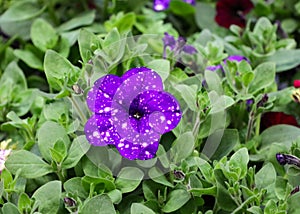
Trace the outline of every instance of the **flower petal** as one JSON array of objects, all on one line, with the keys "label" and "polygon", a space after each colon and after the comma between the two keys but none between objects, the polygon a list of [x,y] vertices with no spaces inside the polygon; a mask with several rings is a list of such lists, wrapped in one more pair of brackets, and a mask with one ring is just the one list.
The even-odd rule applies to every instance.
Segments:
[{"label": "flower petal", "polygon": [[87,99],[87,104],[89,108],[92,112],[99,113],[108,113],[111,109],[110,110],[111,105],[111,101],[117,89],[122,82],[121,78],[115,75],[111,75],[109,74],[97,80],[94,84],[93,88],[88,92]]},{"label": "flower petal", "polygon": [[[139,111],[143,113],[143,118],[138,121],[140,122],[133,126],[138,126],[136,129],[143,133],[147,130],[151,130],[152,128],[158,133],[162,134],[166,132],[170,131],[176,127],[179,122],[181,118],[180,106],[176,99],[170,94],[166,92],[159,91],[155,91],[149,90],[151,91],[146,91],[140,94],[137,98],[140,102],[139,103]],[[135,106],[131,104],[130,113]],[[130,122],[134,124],[133,120]]]},{"label": "flower petal", "polygon": [[142,140],[138,142],[132,142],[124,140],[117,144],[116,147],[122,156],[128,159],[133,160],[139,159],[140,160],[145,160],[150,159],[155,157],[158,148],[159,142],[158,134],[149,139],[148,137],[141,139],[144,139],[144,141]]},{"label": "flower petal", "polygon": [[154,0],[153,5],[153,10],[157,11],[161,11],[165,10],[169,7],[170,1],[171,0]]},{"label": "flower petal", "polygon": [[[163,90],[163,85],[161,77],[155,72],[153,70],[143,67],[139,68],[135,68],[131,69],[122,76],[123,82],[118,88],[113,99],[114,100],[113,104],[116,103],[120,105],[124,108],[128,110],[131,103],[138,94],[148,90],[156,90],[158,91]],[[113,109],[122,108],[117,105],[113,106],[112,104]]]},{"label": "flower petal", "polygon": [[93,145],[96,146],[105,146],[108,144],[117,144],[115,143],[120,141],[120,137],[116,132],[111,122],[110,117],[103,115],[97,114],[99,115],[93,115],[87,122],[84,129],[87,140]]}]

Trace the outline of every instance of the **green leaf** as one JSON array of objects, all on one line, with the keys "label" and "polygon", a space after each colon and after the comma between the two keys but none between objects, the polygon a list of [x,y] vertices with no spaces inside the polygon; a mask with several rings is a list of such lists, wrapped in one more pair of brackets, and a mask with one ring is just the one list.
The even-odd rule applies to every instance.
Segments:
[{"label": "green leaf", "polygon": [[137,188],[141,181],[144,175],[144,174],[140,169],[133,167],[123,167],[119,173],[115,182],[116,187],[123,193],[131,192],[132,191]]},{"label": "green leaf", "polygon": [[223,210],[229,211],[229,212],[234,210],[237,206],[237,205],[233,199],[228,191],[227,187],[225,183],[227,179],[226,178],[223,173],[221,169],[215,169],[214,172],[215,177],[217,181],[217,193],[216,197],[217,203]]},{"label": "green leaf", "polygon": [[170,9],[174,14],[178,15],[183,16],[195,13],[195,10],[194,6],[191,5],[183,1],[179,0],[172,0],[170,3]]},{"label": "green leaf", "polygon": [[97,37],[91,32],[85,29],[81,29],[80,32],[78,40],[80,54],[82,59],[84,63],[88,62],[92,57],[93,55],[93,51],[91,48],[91,47],[96,40],[97,42]]},{"label": "green leaf", "polygon": [[62,190],[61,189],[61,182],[59,181],[50,181],[42,186],[36,190],[32,196],[35,200],[35,203],[39,204],[38,205],[38,211],[41,213],[46,214],[50,214],[57,213],[58,210],[60,205],[61,195]]},{"label": "green leaf", "polygon": [[154,167],[149,170],[148,174],[151,179],[157,183],[162,184],[169,187],[173,188],[174,186],[170,181],[169,182],[163,172],[162,172],[156,167]]},{"label": "green leaf", "polygon": [[140,203],[134,203],[131,205],[131,209],[129,210],[131,210],[130,214],[155,214],[155,212],[146,206]]},{"label": "green leaf", "polygon": [[58,90],[58,91],[61,90],[63,85],[64,85],[65,81],[67,81],[67,85],[70,87],[76,82],[79,74],[79,69],[71,64],[68,60],[60,55],[54,51],[50,50],[47,50],[45,55],[44,64],[44,68],[47,80],[51,88]]},{"label": "green leaf", "polygon": [[276,63],[276,72],[280,72],[292,69],[293,68],[294,68],[300,64],[300,49],[296,49],[294,50],[279,50],[277,51],[272,55],[267,58],[267,62],[268,61]]},{"label": "green leaf", "polygon": [[23,214],[25,210],[27,210],[31,209],[31,201],[29,197],[26,193],[21,193],[19,197],[18,204],[18,208]]},{"label": "green leaf", "polygon": [[51,49],[57,44],[58,40],[58,35],[55,30],[48,22],[44,20],[39,18],[34,21],[31,27],[31,31],[30,33],[31,39],[33,43],[35,46],[36,47],[45,52],[47,49]]},{"label": "green leaf", "polygon": [[82,208],[79,212],[79,214],[90,214],[94,213],[109,214],[116,214],[113,204],[109,197],[106,195],[98,195],[86,201]]},{"label": "green leaf", "polygon": [[63,184],[64,190],[68,193],[73,195],[77,195],[79,197],[83,198],[87,198],[88,196],[88,194],[83,187],[81,180],[81,177],[74,177],[68,180]]},{"label": "green leaf", "polygon": [[62,166],[63,169],[68,169],[74,167],[80,160],[89,149],[90,148],[90,144],[87,141],[85,135],[81,135],[74,139],[68,152],[66,159],[63,161]]},{"label": "green leaf", "polygon": [[253,94],[259,91],[260,90],[265,88],[269,86],[274,82],[275,78],[275,64],[271,62],[265,62],[256,67],[256,68],[254,71],[254,76],[255,74],[253,81],[250,83],[248,91]]},{"label": "green leaf", "polygon": [[68,31],[78,27],[92,24],[95,18],[95,11],[93,10],[89,10],[91,11],[86,12],[75,17],[60,25],[57,29],[59,31]]},{"label": "green leaf", "polygon": [[191,85],[179,84],[175,86],[175,88],[180,94],[180,95],[184,100],[188,106],[192,111],[197,111],[196,101],[195,101],[197,89],[197,86],[195,85]]},{"label": "green leaf", "polygon": [[271,127],[263,131],[261,135],[261,146],[262,148],[268,146],[269,146],[274,143],[277,142],[281,144],[286,146],[288,149],[292,144],[292,142],[300,136],[300,129],[294,126],[288,125],[274,125],[276,126],[271,126]]},{"label": "green leaf", "polygon": [[208,95],[211,103],[211,109],[209,113],[209,114],[224,113],[226,109],[234,104],[236,102],[231,97],[224,95],[219,95],[214,91],[210,91]]},{"label": "green leaf", "polygon": [[213,32],[215,32],[215,30],[219,28],[214,19],[216,14],[216,10],[210,4],[206,3],[197,3],[196,7],[195,17],[196,23],[200,29],[208,29]]},{"label": "green leaf", "polygon": [[162,211],[166,213],[170,213],[177,210],[183,206],[184,204],[188,202],[188,201],[191,197],[190,193],[183,189],[176,189],[172,191],[171,192],[168,196],[168,198],[166,204],[163,206]]},{"label": "green leaf", "polygon": [[300,206],[299,202],[300,198],[300,192],[298,192],[294,194],[289,197],[288,198],[287,202],[288,204],[288,208],[287,213],[292,214],[298,214],[300,211]]},{"label": "green leaf", "polygon": [[44,9],[39,8],[37,4],[32,1],[21,1],[11,5],[1,16],[0,19],[0,24],[7,22],[14,22],[26,20],[30,19],[39,15],[43,10]]},{"label": "green leaf", "polygon": [[270,163],[268,163],[262,167],[255,175],[255,182],[256,186],[259,190],[265,188],[270,185],[274,183],[275,183],[276,179],[276,172],[272,164]]},{"label": "green leaf", "polygon": [[57,142],[55,143],[53,148],[50,148],[50,152],[52,160],[53,160],[57,163],[61,163],[62,161],[66,156],[66,147],[64,143],[60,140],[57,140],[59,141],[55,141]]},{"label": "green leaf", "polygon": [[46,161],[51,162],[51,158],[50,149],[53,148],[55,143],[59,140],[60,140],[65,143],[66,148],[68,148],[70,143],[70,141],[64,128],[57,123],[50,121],[46,121],[38,130],[37,134],[38,142],[39,149],[43,157]]},{"label": "green leaf", "polygon": [[168,78],[170,71],[170,62],[169,60],[161,59],[155,59],[157,60],[150,61],[147,65],[148,68],[152,69],[159,74],[162,79],[162,81],[164,81]]},{"label": "green leaf", "polygon": [[17,49],[18,50],[14,50],[14,55],[26,63],[29,67],[43,71],[43,64],[40,58],[34,54],[34,53],[29,50],[25,50]]},{"label": "green leaf", "polygon": [[51,166],[44,162],[41,158],[34,154],[28,151],[24,150],[21,150],[14,152],[10,155],[5,164],[8,170],[14,174],[16,174],[19,169],[21,169],[20,176],[27,178],[37,178],[47,174],[53,171]]},{"label": "green leaf", "polygon": [[232,155],[229,161],[229,163],[230,167],[238,169],[240,169],[240,173],[239,178],[241,179],[245,177],[247,173],[247,165],[249,161],[249,159],[248,150],[245,148],[241,148]]},{"label": "green leaf", "polygon": [[179,136],[174,142],[170,150],[171,155],[171,159],[175,162],[173,163],[178,163],[182,160],[186,158],[193,152],[194,148],[195,140],[192,132],[186,132]]},{"label": "green leaf", "polygon": [[239,142],[239,134],[237,129],[225,129],[220,143],[218,146],[218,147],[213,155],[210,159],[213,160],[217,159],[218,160],[219,160],[225,156],[227,156]]},{"label": "green leaf", "polygon": [[2,213],[5,214],[20,214],[20,213],[17,207],[13,203],[9,202],[8,202],[4,204],[2,208]]},{"label": "green leaf", "polygon": [[106,22],[105,23],[105,27],[108,32],[110,32],[113,28],[117,28],[121,34],[124,34],[130,31],[135,23],[136,23],[136,16],[134,12],[131,12],[124,15],[118,16],[119,14],[116,16],[119,17],[115,19],[118,19],[113,21],[115,22],[113,22],[110,20]]},{"label": "green leaf", "polygon": [[119,204],[122,200],[122,192],[120,190],[116,189],[115,189],[111,191],[107,193],[107,194],[114,204]]},{"label": "green leaf", "polygon": [[15,61],[12,61],[6,68],[4,72],[1,77],[0,81],[0,85],[4,84],[6,80],[7,81],[9,79],[18,87],[20,87],[20,89],[25,89],[27,88],[27,84],[25,76],[23,72],[19,67]]},{"label": "green leaf", "polygon": [[205,79],[209,89],[212,90],[213,90],[219,94],[219,95],[223,94],[223,90],[220,77],[218,75],[216,72],[208,71],[210,70],[205,70]]}]

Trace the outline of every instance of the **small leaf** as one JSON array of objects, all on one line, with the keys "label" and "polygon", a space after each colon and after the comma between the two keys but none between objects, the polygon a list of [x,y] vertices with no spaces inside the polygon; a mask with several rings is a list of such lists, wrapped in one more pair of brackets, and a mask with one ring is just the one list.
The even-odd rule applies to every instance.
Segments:
[{"label": "small leaf", "polygon": [[253,81],[250,83],[249,88],[249,93],[253,94],[269,86],[274,82],[275,78],[275,64],[271,62],[265,62],[256,67],[256,68],[254,71],[254,76],[255,74]]},{"label": "small leaf", "polygon": [[70,194],[79,196],[79,197],[83,198],[87,198],[88,196],[88,194],[83,187],[81,180],[81,177],[74,177],[66,181],[63,185],[65,191]]},{"label": "small leaf", "polygon": [[155,59],[157,60],[150,61],[147,65],[148,68],[152,69],[159,74],[162,79],[162,81],[164,81],[168,78],[170,71],[170,62],[169,60],[161,59]]},{"label": "small leaf", "polygon": [[47,174],[53,171],[51,166],[44,162],[41,158],[34,154],[28,151],[24,150],[18,150],[20,151],[13,152],[9,157],[5,163],[6,166],[8,170],[14,174],[16,174],[19,169],[21,169],[20,176],[27,178],[37,178]]},{"label": "small leaf", "polygon": [[156,167],[154,167],[150,169],[148,173],[150,178],[157,183],[159,183],[172,188],[175,186],[169,181],[168,181],[163,172],[162,172]]},{"label": "small leaf", "polygon": [[38,188],[31,197],[35,199],[35,201],[38,205],[38,211],[41,213],[46,214],[50,214],[57,213],[58,210],[60,205],[61,195],[61,182],[59,181],[51,181]]},{"label": "small leaf", "polygon": [[170,149],[172,160],[173,158],[174,163],[177,163],[186,158],[193,152],[195,140],[192,132],[186,132],[179,136],[174,142],[171,149]]},{"label": "small leaf", "polygon": [[90,148],[90,144],[87,141],[84,135],[81,135],[74,139],[68,152],[66,159],[63,161],[62,166],[63,169],[68,169],[74,167],[80,160],[89,149]]},{"label": "small leaf", "polygon": [[296,49],[294,50],[280,50],[276,51],[273,55],[268,57],[267,60],[268,61],[276,63],[276,72],[280,72],[292,69],[293,68],[294,68],[300,64],[300,49]]},{"label": "small leaf", "polygon": [[29,197],[26,193],[21,193],[19,197],[18,203],[18,207],[21,212],[24,213],[24,211],[30,209],[31,207],[31,201]]},{"label": "small leaf", "polygon": [[17,207],[13,203],[9,202],[8,202],[4,204],[2,208],[2,213],[13,214],[20,214],[20,213]]},{"label": "small leaf", "polygon": [[271,126],[271,127],[263,131],[261,135],[261,144],[262,148],[270,145],[276,142],[281,144],[288,148],[292,145],[292,142],[300,136],[300,129],[294,126],[288,125],[274,125],[276,126]]},{"label": "small leaf", "polygon": [[268,186],[274,183],[275,183],[276,179],[276,172],[272,164],[270,163],[268,163],[260,169],[255,175],[255,181],[256,187],[260,190],[267,187]]},{"label": "small leaf", "polygon": [[70,143],[70,141],[64,128],[57,123],[56,123],[52,121],[46,121],[38,130],[37,134],[38,142],[39,149],[43,157],[46,160],[50,163],[51,161],[50,149],[53,148],[55,143],[59,140],[60,140],[65,143],[66,148],[68,148]]},{"label": "small leaf", "polygon": [[63,85],[64,85],[65,81],[67,81],[67,85],[70,87],[76,82],[79,74],[79,69],[71,64],[68,60],[52,50],[47,50],[45,55],[44,62],[44,68],[47,80],[50,86],[58,91],[61,90]]},{"label": "small leaf", "polygon": [[131,210],[130,214],[155,214],[155,212],[146,206],[140,203],[134,203],[131,205],[131,209],[129,210]]},{"label": "small leaf", "polygon": [[92,24],[95,18],[95,11],[93,10],[89,10],[91,11],[86,12],[75,17],[60,25],[57,29],[59,31],[68,31],[75,28],[86,25],[88,25]]},{"label": "small leaf", "polygon": [[14,55],[26,63],[29,67],[43,71],[43,65],[42,60],[38,57],[32,52],[30,50],[26,50],[16,49],[18,50],[14,50]]},{"label": "small leaf", "polygon": [[83,61],[84,62],[86,63],[87,62],[91,59],[93,55],[93,51],[91,47],[94,42],[97,41],[97,37],[91,32],[85,29],[81,29],[80,32],[78,40],[80,54]]},{"label": "small leaf", "polygon": [[141,181],[144,175],[144,174],[140,169],[133,167],[124,167],[119,173],[115,182],[117,188],[123,193],[125,193],[130,192],[137,188]]},{"label": "small leaf", "polygon": [[39,18],[34,21],[31,27],[31,33],[30,31],[31,39],[32,41],[35,46],[45,52],[47,49],[51,49],[57,44],[58,40],[58,35],[55,30],[48,22],[44,20]]},{"label": "small leaf", "polygon": [[94,197],[86,201],[86,202],[82,207],[82,208],[79,212],[79,214],[90,214],[94,213],[109,214],[116,214],[113,204],[109,197],[106,195],[98,195]]},{"label": "small leaf", "polygon": [[[235,145],[239,143],[239,134],[237,129],[225,129],[222,137],[221,141],[216,150],[211,158],[211,160],[215,160],[215,159],[219,160],[223,157],[228,155],[233,149],[235,146]],[[217,133],[219,131],[218,129]]]},{"label": "small leaf", "polygon": [[241,179],[245,177],[247,173],[247,165],[249,161],[249,157],[248,150],[245,148],[241,148],[232,155],[229,161],[229,166],[235,168],[240,169],[240,173],[239,178]]},{"label": "small leaf", "polygon": [[177,210],[183,206],[184,204],[188,202],[188,201],[191,197],[190,193],[183,189],[175,189],[168,195],[168,199],[165,205],[163,206],[162,211],[166,213],[170,213]]},{"label": "small leaf", "polygon": [[196,100],[195,102],[196,96],[197,87],[196,85],[192,85],[178,84],[180,85],[176,85],[175,88],[180,94],[180,95],[184,100],[188,106],[192,111],[197,111]]}]

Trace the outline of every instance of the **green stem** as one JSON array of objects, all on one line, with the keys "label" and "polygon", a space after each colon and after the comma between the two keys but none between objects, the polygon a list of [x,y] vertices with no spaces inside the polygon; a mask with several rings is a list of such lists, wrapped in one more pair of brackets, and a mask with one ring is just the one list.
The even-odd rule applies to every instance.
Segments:
[{"label": "green stem", "polygon": [[69,98],[70,98],[71,102],[77,111],[77,113],[78,113],[81,120],[84,124],[86,123],[87,119],[86,117],[79,106],[77,102],[74,98],[72,94],[71,94]]},{"label": "green stem", "polygon": [[60,164],[57,164],[57,173],[56,173],[59,179],[63,184],[65,180],[64,171],[62,169]]},{"label": "green stem", "polygon": [[56,15],[54,7],[54,3],[52,0],[48,2],[48,10],[49,16],[50,16],[52,20],[55,25],[59,25],[59,20]]},{"label": "green stem", "polygon": [[238,213],[242,213],[241,212],[244,208],[245,207],[249,204],[255,201],[255,200],[257,196],[255,195],[254,195],[250,197],[245,201],[237,208],[231,213],[233,214]]},{"label": "green stem", "polygon": [[260,132],[260,128],[261,118],[261,114],[258,114],[256,121],[255,135],[258,136],[259,136]]},{"label": "green stem", "polygon": [[190,192],[195,193],[198,195],[198,194],[201,195],[207,195],[216,196],[217,191],[217,187],[215,186],[211,186],[213,187],[205,188],[194,188],[190,190]]},{"label": "green stem", "polygon": [[250,114],[247,127],[247,132],[245,140],[245,143],[250,139],[251,133],[253,127],[254,119],[254,112],[252,111],[251,110]]}]

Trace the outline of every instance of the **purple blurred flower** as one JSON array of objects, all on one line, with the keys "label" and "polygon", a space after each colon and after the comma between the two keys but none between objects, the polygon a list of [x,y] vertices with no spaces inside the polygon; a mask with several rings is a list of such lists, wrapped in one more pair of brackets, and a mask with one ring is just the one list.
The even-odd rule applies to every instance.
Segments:
[{"label": "purple blurred flower", "polygon": [[162,134],[170,131],[176,127],[181,118],[181,114],[180,107],[176,99],[170,94],[163,91],[163,84],[159,75],[151,69],[144,67],[139,68],[134,68],[129,70],[121,77],[109,74],[99,79],[94,83],[94,87],[90,90],[87,96],[87,105],[94,114],[88,121],[85,126],[85,133],[88,140],[93,146],[105,146],[109,144],[114,145],[123,157],[132,160],[137,159],[144,160],[154,158],[158,148],[160,137]]},{"label": "purple blurred flower", "polygon": [[[238,55],[232,55],[228,57],[224,60],[223,61],[226,65],[227,60],[231,61],[235,61],[239,62],[243,60],[247,61],[249,64],[250,62],[246,57]],[[218,65],[208,66],[207,65],[206,70],[215,71],[219,69],[222,69],[223,71],[223,68],[221,64]]]},{"label": "purple blurred flower", "polygon": [[[171,0],[154,0],[153,3],[153,9],[156,11],[161,11],[165,10],[169,8],[169,5]],[[196,1],[194,0],[182,0],[185,2],[194,6],[196,3]]]},{"label": "purple blurred flower", "polygon": [[190,45],[186,45],[186,41],[183,37],[179,37],[177,40],[166,32],[164,35],[165,35],[163,39],[164,47],[163,53],[163,57],[166,58],[166,50],[168,46],[173,53],[174,53],[174,57],[180,54],[182,51],[188,54],[193,54],[197,53],[197,51],[194,47]]},{"label": "purple blurred flower", "polygon": [[280,165],[284,165],[288,164],[290,165],[294,165],[298,167],[300,167],[300,159],[297,157],[287,154],[283,154],[277,153],[276,156],[276,158],[278,162]]}]

